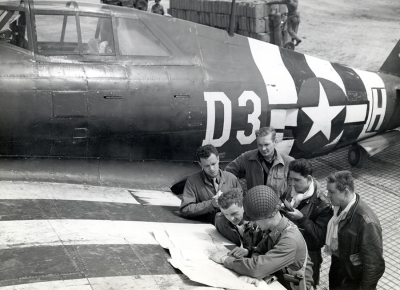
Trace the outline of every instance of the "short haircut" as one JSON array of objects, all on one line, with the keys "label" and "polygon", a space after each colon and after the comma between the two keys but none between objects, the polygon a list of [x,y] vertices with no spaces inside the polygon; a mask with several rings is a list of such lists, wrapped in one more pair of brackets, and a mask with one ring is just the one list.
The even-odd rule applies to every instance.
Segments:
[{"label": "short haircut", "polygon": [[302,158],[300,159],[294,160],[290,162],[289,167],[289,171],[293,171],[300,174],[301,176],[306,177],[310,175],[311,177],[313,172],[312,164],[307,160]]},{"label": "short haircut", "polygon": [[218,152],[216,148],[212,145],[211,144],[207,144],[202,146],[197,149],[196,154],[199,162],[200,160],[200,158],[206,159],[210,157],[212,155],[210,154],[215,154],[218,158]]},{"label": "short haircut", "polygon": [[229,208],[232,204],[236,204],[237,206],[242,207],[243,205],[243,194],[241,189],[237,188],[233,188],[221,194],[218,198],[218,203],[221,208],[225,210]]},{"label": "short haircut", "polygon": [[348,187],[349,191],[354,192],[354,179],[350,171],[338,171],[331,173],[327,178],[327,183],[336,183],[336,187],[339,191],[343,192]]},{"label": "short haircut", "polygon": [[275,140],[276,136],[276,132],[274,128],[272,127],[263,127],[258,130],[255,131],[255,132],[256,137],[260,137],[269,136],[267,135],[272,134],[272,140]]}]

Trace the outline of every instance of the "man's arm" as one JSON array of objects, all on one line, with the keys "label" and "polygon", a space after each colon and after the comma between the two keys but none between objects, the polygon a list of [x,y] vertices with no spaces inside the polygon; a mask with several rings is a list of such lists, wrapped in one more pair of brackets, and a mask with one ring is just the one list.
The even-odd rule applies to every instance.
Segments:
[{"label": "man's arm", "polygon": [[382,230],[380,226],[375,223],[370,222],[366,224],[364,230],[362,231],[361,252],[362,271],[361,286],[363,290],[369,290],[376,289],[377,284],[379,280],[382,276],[385,270],[385,264],[383,256]]},{"label": "man's arm", "polygon": [[286,237],[282,237],[276,245],[269,251],[261,255],[255,254],[250,258],[234,259],[236,258],[230,257],[226,258],[223,263],[225,267],[231,269],[240,274],[256,278],[263,278],[276,272],[292,264],[295,260],[297,245],[293,239]]},{"label": "man's arm", "polygon": [[257,247],[261,242],[262,244],[263,237],[264,232],[260,229],[257,227],[247,224],[244,231],[243,236],[243,247],[247,249],[248,251],[247,257],[251,257],[253,253],[257,248]]},{"label": "man's arm", "polygon": [[290,196],[291,192],[287,192],[289,189],[289,187],[291,191],[291,181],[289,171],[289,164],[294,160],[296,159],[289,155],[287,155],[287,159],[285,161],[285,165],[287,169],[286,169],[287,171],[285,172],[286,176],[286,188],[284,190],[283,194],[286,194],[286,196]]},{"label": "man's arm", "polygon": [[234,180],[233,188],[237,188],[241,190],[243,193],[243,190],[240,183],[238,178],[236,177]]},{"label": "man's arm", "polygon": [[243,154],[242,154],[234,160],[229,163],[225,168],[225,171],[232,173],[234,175],[239,178],[244,177],[246,173],[244,163],[244,159]]},{"label": "man's arm", "polygon": [[294,221],[298,226],[298,227],[303,229],[308,236],[312,236],[319,248],[322,248],[325,244],[326,235],[327,231],[327,225],[333,214],[333,211],[330,205],[331,204],[323,203],[324,208],[320,211],[315,221],[315,222],[305,217],[303,217],[296,221]]},{"label": "man's arm", "polygon": [[198,193],[196,191],[198,190],[194,184],[188,179],[185,185],[182,198],[182,202],[180,208],[180,212],[181,216],[186,217],[194,217],[202,215],[213,211],[215,208],[212,203],[212,199],[201,202],[197,202],[197,198],[196,197]]}]

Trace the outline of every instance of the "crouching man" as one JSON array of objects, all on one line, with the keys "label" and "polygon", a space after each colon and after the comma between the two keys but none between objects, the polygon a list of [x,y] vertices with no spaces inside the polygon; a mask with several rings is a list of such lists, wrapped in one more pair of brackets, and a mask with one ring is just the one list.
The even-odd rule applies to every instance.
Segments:
[{"label": "crouching man", "polygon": [[219,168],[219,157],[217,149],[212,144],[207,144],[198,148],[196,152],[198,162],[202,170],[188,177],[183,193],[180,209],[180,216],[187,218],[199,218],[214,225],[215,214],[220,211],[217,199],[220,193],[225,192],[232,188],[241,188],[239,181],[233,174],[223,171]]},{"label": "crouching man", "polygon": [[312,289],[313,280],[312,277],[312,263],[308,255],[306,243],[298,228],[290,221],[280,213],[281,203],[274,190],[266,186],[260,185],[249,190],[243,200],[244,214],[245,220],[252,221],[265,232],[265,237],[258,245],[252,254],[250,258],[236,258],[225,253],[227,252],[215,252],[210,255],[210,259],[244,276],[242,279],[249,283],[258,285],[259,280],[274,274],[280,283],[287,289],[302,289],[300,290]]},{"label": "crouching man", "polygon": [[217,197],[221,212],[217,213],[215,220],[215,227],[223,236],[234,243],[237,247],[227,254],[238,258],[250,256],[258,244],[262,239],[263,233],[256,225],[248,221],[244,220],[243,215],[244,211],[243,206],[243,191],[237,188],[233,188]]}]

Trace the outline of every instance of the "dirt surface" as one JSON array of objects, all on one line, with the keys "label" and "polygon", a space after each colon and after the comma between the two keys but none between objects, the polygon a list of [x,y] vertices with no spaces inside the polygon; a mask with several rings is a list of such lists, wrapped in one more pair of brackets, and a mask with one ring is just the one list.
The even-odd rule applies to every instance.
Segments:
[{"label": "dirt surface", "polygon": [[[301,21],[298,34],[303,41],[295,50],[302,53],[363,70],[378,71],[400,38],[400,0],[299,0],[299,10],[301,17]],[[166,11],[169,7],[169,0],[161,0],[161,3]],[[154,4],[154,0],[149,0],[149,9]]]},{"label": "dirt surface", "polygon": [[[298,34],[303,41],[295,50],[305,54],[360,69],[374,71],[378,71],[400,38],[400,0],[299,0],[299,10],[301,17],[301,22]],[[166,11],[169,6],[169,0],[160,0]],[[155,1],[149,1],[152,5]]]},{"label": "dirt surface", "polygon": [[400,38],[400,2],[391,0],[299,0],[299,11],[301,15],[301,22],[298,34],[304,41],[295,49],[299,52],[331,61],[347,65],[351,67],[367,70],[376,71],[379,69]]}]

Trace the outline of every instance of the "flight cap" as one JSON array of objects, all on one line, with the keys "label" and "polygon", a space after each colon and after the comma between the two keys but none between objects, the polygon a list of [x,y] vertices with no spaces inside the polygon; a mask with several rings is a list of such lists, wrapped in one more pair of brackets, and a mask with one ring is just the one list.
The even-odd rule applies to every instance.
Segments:
[{"label": "flight cap", "polygon": [[244,216],[245,220],[252,221],[260,220],[273,217],[277,213],[281,207],[281,202],[274,190],[270,187],[264,185],[260,185],[252,188],[248,191],[244,198],[243,204],[244,208]]}]

